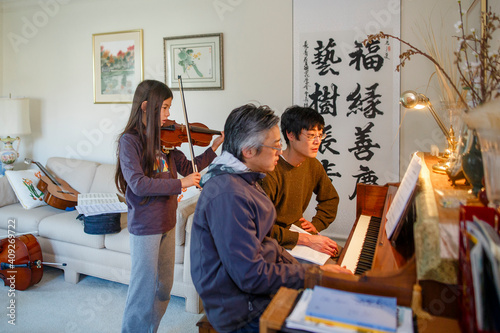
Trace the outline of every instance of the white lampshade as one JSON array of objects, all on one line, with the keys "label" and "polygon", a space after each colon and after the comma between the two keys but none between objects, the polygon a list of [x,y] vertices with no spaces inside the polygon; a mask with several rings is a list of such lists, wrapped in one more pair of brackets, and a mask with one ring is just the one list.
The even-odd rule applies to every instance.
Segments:
[{"label": "white lampshade", "polygon": [[0,137],[9,136],[14,137],[14,136],[30,134],[31,132],[29,113],[29,98],[0,98]]}]

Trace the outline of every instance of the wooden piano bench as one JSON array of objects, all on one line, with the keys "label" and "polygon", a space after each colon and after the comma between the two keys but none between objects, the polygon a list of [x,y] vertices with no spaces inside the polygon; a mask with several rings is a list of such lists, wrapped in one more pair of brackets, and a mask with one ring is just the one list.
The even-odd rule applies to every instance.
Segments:
[{"label": "wooden piano bench", "polygon": [[212,326],[208,320],[207,316],[206,315],[202,315],[204,316],[197,322],[196,326],[198,326],[199,330],[198,332],[201,333],[217,333],[217,332]]}]

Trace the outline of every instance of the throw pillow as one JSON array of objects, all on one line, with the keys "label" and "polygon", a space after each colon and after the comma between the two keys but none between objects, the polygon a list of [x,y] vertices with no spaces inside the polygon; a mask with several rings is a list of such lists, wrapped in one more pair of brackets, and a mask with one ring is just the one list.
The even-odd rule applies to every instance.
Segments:
[{"label": "throw pillow", "polygon": [[188,188],[183,188],[181,194],[179,194],[178,198],[178,202],[179,202],[183,201],[200,193],[200,189],[194,186],[192,186]]},{"label": "throw pillow", "polygon": [[9,182],[17,197],[17,198],[25,209],[30,209],[38,207],[46,204],[44,200],[44,194],[40,191],[36,187],[42,174],[38,170],[30,169],[31,170],[10,171],[6,171],[5,174]]}]

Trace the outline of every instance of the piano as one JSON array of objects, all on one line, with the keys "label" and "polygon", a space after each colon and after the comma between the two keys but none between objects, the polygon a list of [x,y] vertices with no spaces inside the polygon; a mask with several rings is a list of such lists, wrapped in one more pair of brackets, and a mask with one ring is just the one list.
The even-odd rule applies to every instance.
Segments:
[{"label": "piano", "polygon": [[305,286],[307,288],[311,288],[315,285],[319,285],[349,291],[386,296],[396,297],[399,305],[411,306],[413,287],[416,281],[415,253],[413,239],[413,224],[415,220],[414,207],[414,194],[409,201],[400,220],[391,238],[388,238],[385,229],[387,211],[398,188],[398,184],[388,184],[383,186],[363,184],[357,184],[356,221],[351,231],[338,262],[340,266],[345,266],[353,272],[353,276],[322,271],[315,266],[307,272]]},{"label": "piano", "polygon": [[[398,184],[387,184],[383,186],[359,184],[357,188],[356,220],[337,263],[348,266],[356,274],[350,275],[322,271],[317,267],[313,267],[306,272],[305,288],[312,288],[317,285],[355,292],[385,296],[396,297],[398,305],[410,307],[414,310],[426,311],[432,315],[430,320],[417,312],[419,332],[459,331],[457,302],[459,291],[457,283],[458,267],[458,232],[459,210],[439,207],[434,191],[452,189],[447,176],[431,172],[432,166],[439,160],[427,154],[419,153],[419,157],[425,162],[421,169],[417,188],[406,205],[404,212],[391,237],[387,237],[385,226],[387,212],[397,190]],[[260,324],[261,333],[295,332],[282,326],[294,305],[299,291],[282,287],[275,296],[261,317]],[[468,189],[464,182],[458,181],[453,189]],[[475,205],[479,202],[475,199],[467,205]]]}]

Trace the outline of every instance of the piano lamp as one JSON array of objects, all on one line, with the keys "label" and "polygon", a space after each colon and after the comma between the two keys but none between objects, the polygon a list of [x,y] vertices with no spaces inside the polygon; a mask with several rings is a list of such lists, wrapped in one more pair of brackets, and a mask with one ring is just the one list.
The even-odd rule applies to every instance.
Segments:
[{"label": "piano lamp", "polygon": [[[3,167],[2,176],[5,170],[12,170],[19,155],[18,151],[20,143],[20,135],[26,135],[31,133],[29,114],[29,99],[25,98],[10,98],[0,98],[0,140],[4,145],[3,149],[0,152],[0,159]],[[13,144],[16,140],[18,141],[16,150],[13,148]]]},{"label": "piano lamp", "polygon": [[[400,103],[403,107],[411,109],[422,109],[427,107],[436,122],[443,133],[447,140],[448,146],[446,154],[445,154],[448,158],[450,154],[455,151],[456,141],[453,129],[451,125],[449,130],[447,130],[441,119],[428,99],[425,95],[411,90],[406,90],[408,91],[403,92],[399,100]],[[433,166],[433,169],[438,172],[445,172],[449,166],[449,162],[439,163]]]}]

